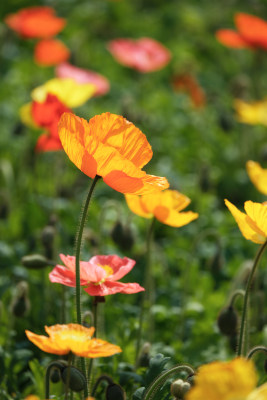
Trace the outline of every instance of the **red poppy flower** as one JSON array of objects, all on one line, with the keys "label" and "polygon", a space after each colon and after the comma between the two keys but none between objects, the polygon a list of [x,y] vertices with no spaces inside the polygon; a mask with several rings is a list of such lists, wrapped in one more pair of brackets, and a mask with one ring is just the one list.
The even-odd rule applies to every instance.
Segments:
[{"label": "red poppy flower", "polygon": [[194,76],[186,73],[185,74],[177,75],[173,77],[173,82],[172,80],[173,87],[175,91],[183,91],[189,94],[190,97],[193,104],[196,108],[199,108],[204,106],[206,102],[206,97],[204,92],[200,85],[198,83]]},{"label": "red poppy flower", "polygon": [[14,14],[10,14],[5,18],[5,22],[9,27],[20,35],[24,38],[48,38],[57,35],[64,27],[66,23],[65,19],[56,17],[54,9],[50,7],[36,6],[38,7],[31,7],[23,9]]},{"label": "red poppy flower", "polygon": [[238,32],[232,30],[226,29],[218,30],[216,33],[216,38],[223,44],[229,47],[236,48],[261,48],[267,51],[267,22],[258,17],[251,15],[243,13],[237,13],[235,17],[235,23],[237,27]]},{"label": "red poppy flower", "polygon": [[[117,293],[131,294],[145,290],[137,283],[126,283],[118,282],[118,280],[125,276],[135,266],[135,261],[126,257],[121,258],[116,255],[110,255],[106,256],[94,256],[87,262],[80,262],[80,284],[89,295],[94,296],[104,296]],[[60,253],[60,257],[65,266],[59,265],[56,266],[49,275],[50,281],[60,283],[67,286],[76,287],[75,262],[75,257],[71,256],[66,256]]]},{"label": "red poppy flower", "polygon": [[44,66],[51,66],[59,64],[67,60],[70,56],[70,52],[68,48],[61,41],[53,39],[45,39],[40,41],[39,41],[35,47],[34,54],[34,59],[37,64]]},{"label": "red poppy flower", "polygon": [[124,39],[117,39],[109,42],[108,49],[113,56],[117,61],[123,65],[133,68],[141,72],[145,73],[162,69],[164,67],[169,63],[171,56],[170,51],[160,43],[153,39],[144,37],[138,40]]},{"label": "red poppy flower", "polygon": [[56,67],[55,73],[57,77],[62,78],[70,78],[74,79],[78,83],[90,83],[95,85],[96,89],[94,96],[100,96],[105,94],[109,91],[110,87],[109,81],[103,76],[93,71],[79,68],[68,63],[62,63]]}]

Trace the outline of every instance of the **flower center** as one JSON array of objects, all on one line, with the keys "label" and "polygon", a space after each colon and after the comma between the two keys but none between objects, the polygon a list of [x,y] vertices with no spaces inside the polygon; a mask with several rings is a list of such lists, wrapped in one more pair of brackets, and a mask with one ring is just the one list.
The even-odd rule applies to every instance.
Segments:
[{"label": "flower center", "polygon": [[111,275],[112,275],[114,271],[113,270],[109,265],[104,265],[98,264],[101,268],[105,270],[106,274],[107,274],[105,278],[106,278]]}]

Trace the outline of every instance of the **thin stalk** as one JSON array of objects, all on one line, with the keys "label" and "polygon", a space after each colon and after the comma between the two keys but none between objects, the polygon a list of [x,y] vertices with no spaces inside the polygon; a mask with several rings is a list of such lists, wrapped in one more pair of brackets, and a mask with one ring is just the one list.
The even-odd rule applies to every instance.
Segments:
[{"label": "thin stalk", "polygon": [[260,260],[263,253],[267,245],[267,241],[265,241],[261,246],[258,251],[256,257],[254,261],[253,266],[249,275],[245,291],[243,308],[242,315],[240,330],[239,341],[238,343],[237,356],[243,356],[244,339],[246,324],[246,318],[248,306],[249,294],[250,289],[255,272]]},{"label": "thin stalk", "polygon": [[145,290],[142,294],[141,306],[139,318],[139,326],[137,334],[136,355],[136,363],[137,361],[140,349],[141,341],[143,330],[143,325],[145,312],[147,308],[151,305],[151,295],[150,290],[152,286],[151,283],[151,251],[154,228],[156,219],[153,218],[150,225],[148,229],[146,241],[146,252],[147,260],[144,273],[144,284]]},{"label": "thin stalk", "polygon": [[62,364],[58,362],[54,361],[56,362],[52,362],[47,368],[45,378],[45,398],[48,399],[49,399],[50,395],[50,374],[53,368],[59,370],[60,372],[62,368]]},{"label": "thin stalk", "polygon": [[248,353],[246,357],[247,359],[251,359],[254,354],[258,352],[262,352],[267,353],[267,347],[263,346],[257,346],[253,348],[248,352]]},{"label": "thin stalk", "polygon": [[68,357],[67,375],[67,378],[65,388],[65,395],[64,400],[67,400],[68,399],[68,395],[70,382],[70,373],[72,361],[72,354],[73,353],[69,352]]},{"label": "thin stalk", "polygon": [[[94,298],[93,305],[93,318],[95,330],[94,335],[95,338],[97,338],[98,324],[98,303],[104,301],[101,299],[99,299],[99,296],[95,296]],[[88,378],[89,392],[90,394],[91,382],[91,377],[93,369],[93,364],[94,360],[92,357],[89,362],[88,373]]]},{"label": "thin stalk", "polygon": [[234,304],[236,300],[239,296],[242,297],[246,296],[245,295],[245,291],[241,289],[238,289],[234,291],[231,297],[229,302],[229,306],[228,306],[229,308],[234,306]]}]

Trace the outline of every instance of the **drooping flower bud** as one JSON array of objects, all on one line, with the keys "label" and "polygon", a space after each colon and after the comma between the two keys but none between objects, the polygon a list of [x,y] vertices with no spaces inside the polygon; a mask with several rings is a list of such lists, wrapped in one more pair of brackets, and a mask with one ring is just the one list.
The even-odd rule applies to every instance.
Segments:
[{"label": "drooping flower bud", "polygon": [[238,316],[233,306],[228,306],[220,311],[217,322],[218,324],[219,329],[222,334],[227,336],[234,335],[235,335],[237,331],[238,321]]},{"label": "drooping flower bud", "polygon": [[149,342],[145,342],[141,350],[140,355],[137,362],[137,365],[141,367],[147,367],[149,366],[150,354],[151,345]]},{"label": "drooping flower bud", "polygon": [[54,226],[48,225],[43,229],[41,236],[42,243],[44,247],[46,257],[49,259],[53,258],[53,250],[54,244],[55,230]]},{"label": "drooping flower bud", "polygon": [[30,255],[27,255],[23,257],[22,257],[21,261],[23,265],[24,266],[29,269],[40,269],[44,268],[48,266],[54,265],[54,263],[49,260],[45,257],[39,254],[34,254]]},{"label": "drooping flower bud", "polygon": [[106,400],[126,400],[126,394],[122,387],[119,385],[114,383],[107,385],[106,394]]},{"label": "drooping flower bud", "polygon": [[111,236],[114,242],[122,249],[126,251],[129,251],[132,247],[134,243],[134,237],[131,229],[128,225],[124,225],[118,220],[113,227],[111,231]]},{"label": "drooping flower bud", "polygon": [[68,373],[70,374],[69,377],[69,387],[72,391],[77,392],[79,392],[85,389],[86,385],[86,379],[82,372],[80,370],[73,366],[70,367],[70,372],[68,372],[68,367],[66,367],[62,370],[61,375],[62,380],[66,385],[68,378]]},{"label": "drooping flower bud", "polygon": [[16,292],[10,307],[12,314],[17,317],[21,317],[25,316],[28,312],[30,308],[30,302],[28,296],[28,285],[26,281],[22,281],[17,284],[16,288]]}]

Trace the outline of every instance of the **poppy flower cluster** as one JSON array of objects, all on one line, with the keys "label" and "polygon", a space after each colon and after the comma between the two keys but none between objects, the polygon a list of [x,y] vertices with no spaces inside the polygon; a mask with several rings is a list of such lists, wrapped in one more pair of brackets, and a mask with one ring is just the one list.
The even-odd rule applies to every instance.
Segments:
[{"label": "poppy flower cluster", "polygon": [[169,50],[159,42],[151,38],[144,37],[137,40],[127,39],[122,38],[113,40],[109,42],[107,47],[109,51],[116,60],[121,64],[128,67],[135,69],[140,72],[146,73],[162,69],[164,67],[168,64],[171,58],[171,54]]},{"label": "poppy flower cluster", "polygon": [[265,195],[267,195],[267,169],[262,168],[259,163],[249,160],[246,164],[247,173],[248,173],[250,179],[255,186],[259,191]]},{"label": "poppy flower cluster", "polygon": [[20,10],[16,13],[7,15],[5,19],[5,23],[20,36],[25,39],[40,39],[35,47],[34,54],[34,59],[37,64],[44,66],[51,66],[66,61],[70,56],[70,52],[63,42],[54,38],[58,33],[62,31],[66,24],[66,20],[62,18],[57,17],[53,8],[45,6],[34,6]]},{"label": "poppy flower cluster", "polygon": [[[80,262],[80,284],[89,295],[94,296],[104,296],[117,293],[131,294],[140,292],[145,290],[138,283],[123,283],[118,281],[131,271],[135,264],[135,261],[126,257],[121,258],[116,255],[110,255],[106,256],[102,255],[93,257],[87,262],[84,261]],[[75,257],[71,256],[66,256],[60,253],[60,257],[65,266],[58,265],[50,272],[49,277],[50,281],[72,287],[76,287]]]},{"label": "poppy flower cluster", "polygon": [[267,22],[258,17],[249,14],[243,13],[237,13],[234,18],[237,29],[236,31],[229,29],[221,29],[216,32],[216,36],[217,40],[226,46],[233,48],[239,48],[260,49],[267,50]]}]

